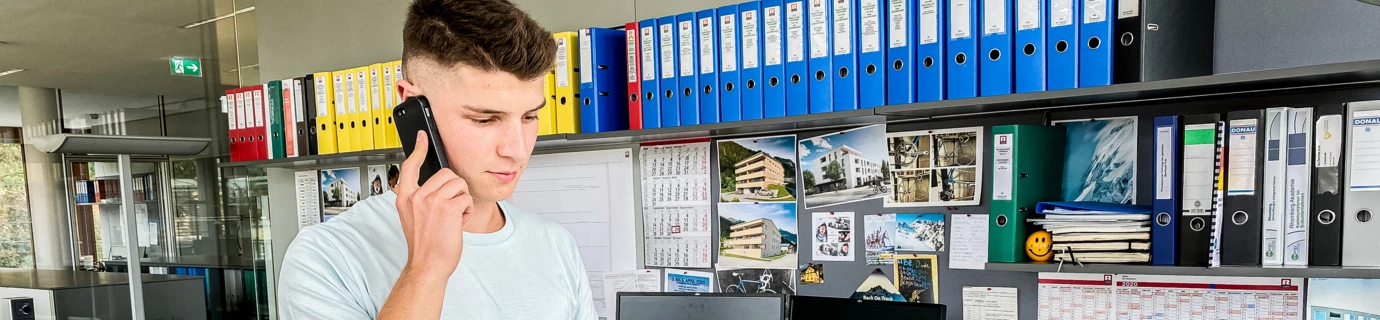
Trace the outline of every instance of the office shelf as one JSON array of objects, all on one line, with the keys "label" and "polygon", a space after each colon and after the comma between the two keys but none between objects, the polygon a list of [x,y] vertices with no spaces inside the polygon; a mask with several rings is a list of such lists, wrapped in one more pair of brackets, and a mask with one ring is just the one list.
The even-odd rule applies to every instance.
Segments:
[{"label": "office shelf", "polygon": [[[852,127],[871,124],[934,120],[997,114],[1047,111],[1105,106],[1184,101],[1279,93],[1319,91],[1334,89],[1380,86],[1380,60],[1362,61],[1280,69],[1223,74],[1168,80],[1074,89],[885,106],[874,108],[764,119],[676,127],[583,134],[548,135],[539,137],[536,147],[538,153],[593,146],[700,138],[716,138],[795,133],[808,131]],[[235,167],[239,166],[305,168],[402,159],[401,149],[386,149],[319,156],[242,162],[222,163],[220,167]]]},{"label": "office shelf", "polygon": [[1349,278],[1380,279],[1380,268],[1372,267],[1329,267],[1311,266],[1307,267],[1279,266],[1264,267],[1260,266],[1224,266],[1217,268],[1182,266],[1127,265],[1117,264],[1085,264],[1081,266],[1073,263],[1064,263],[1061,268],[1058,263],[986,263],[986,270],[993,271],[1034,272],[1052,272],[1102,274],[1132,274],[1155,275],[1255,277],[1289,277],[1312,278]]}]

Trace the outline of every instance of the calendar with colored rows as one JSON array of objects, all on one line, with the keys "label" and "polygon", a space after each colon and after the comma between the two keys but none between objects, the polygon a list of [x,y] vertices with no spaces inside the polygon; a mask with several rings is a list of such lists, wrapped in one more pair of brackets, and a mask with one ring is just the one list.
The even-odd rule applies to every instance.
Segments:
[{"label": "calendar with colored rows", "polygon": [[1303,278],[1223,277],[1173,276],[1149,275],[1040,273],[1038,319],[1060,320],[1065,319],[1249,319],[1294,320],[1303,319]]},{"label": "calendar with colored rows", "polygon": [[641,150],[642,191],[644,251],[645,266],[695,268],[711,268],[713,254],[710,201],[711,176],[710,159],[710,146],[708,142],[682,144],[643,146]]}]

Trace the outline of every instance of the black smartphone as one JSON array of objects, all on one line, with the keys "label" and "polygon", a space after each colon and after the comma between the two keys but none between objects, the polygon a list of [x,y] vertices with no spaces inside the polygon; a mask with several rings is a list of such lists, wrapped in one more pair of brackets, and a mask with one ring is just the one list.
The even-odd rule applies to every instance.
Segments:
[{"label": "black smartphone", "polygon": [[426,132],[428,140],[428,153],[419,169],[417,185],[423,185],[432,176],[441,170],[450,167],[442,141],[428,101],[424,96],[411,96],[393,109],[393,116],[401,143],[405,154],[410,158],[415,148],[418,132]]}]

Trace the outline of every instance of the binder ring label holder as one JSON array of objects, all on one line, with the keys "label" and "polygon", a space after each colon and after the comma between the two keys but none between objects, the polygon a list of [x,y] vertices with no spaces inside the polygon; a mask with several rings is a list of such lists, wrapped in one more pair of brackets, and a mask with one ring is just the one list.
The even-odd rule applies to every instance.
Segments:
[{"label": "binder ring label holder", "polygon": [[1317,218],[1318,222],[1324,225],[1329,225],[1336,221],[1336,215],[1334,211],[1330,210],[1324,210],[1319,213]]},{"label": "binder ring label holder", "polygon": [[1206,226],[1205,218],[1200,217],[1194,217],[1189,224],[1190,228],[1194,231],[1199,231],[1203,230]]},{"label": "binder ring label holder", "polygon": [[967,59],[967,58],[965,53],[959,52],[955,57],[955,61],[956,63],[961,65],[965,63]]},{"label": "binder ring label holder", "polygon": [[1062,53],[1068,50],[1068,42],[1064,40],[1061,40],[1056,43],[1055,48],[1058,53]]},{"label": "binder ring label holder", "polygon": [[1121,35],[1120,39],[1120,43],[1124,46],[1129,46],[1133,44],[1135,39],[1134,35],[1130,32],[1126,32]]},{"label": "binder ring label holder", "polygon": [[1366,209],[1361,209],[1363,210],[1358,211],[1356,215],[1357,222],[1358,221],[1364,223],[1370,221],[1372,218],[1372,214],[1370,210]]},{"label": "binder ring label holder", "polygon": [[1008,220],[1008,219],[1005,214],[1001,214],[996,217],[996,222],[998,227],[1003,227],[1007,224]]},{"label": "binder ring label holder", "polygon": [[1161,212],[1156,215],[1155,221],[1157,225],[1162,226],[1168,226],[1172,219],[1169,213],[1165,212]]},{"label": "binder ring label holder", "polygon": [[1231,216],[1231,221],[1236,225],[1244,225],[1249,219],[1249,214],[1243,211],[1234,211]]}]

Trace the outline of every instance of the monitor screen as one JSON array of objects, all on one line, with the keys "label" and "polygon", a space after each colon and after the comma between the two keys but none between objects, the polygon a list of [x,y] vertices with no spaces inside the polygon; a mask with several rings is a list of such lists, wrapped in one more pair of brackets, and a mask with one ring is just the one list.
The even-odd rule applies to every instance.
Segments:
[{"label": "monitor screen", "polygon": [[699,320],[703,319],[742,320],[785,320],[786,295],[723,294],[719,293],[619,293],[617,307],[617,320]]},{"label": "monitor screen", "polygon": [[826,320],[849,319],[897,319],[920,320],[944,320],[946,316],[946,306],[939,304],[914,303],[819,297],[799,296],[791,296],[791,320]]}]

